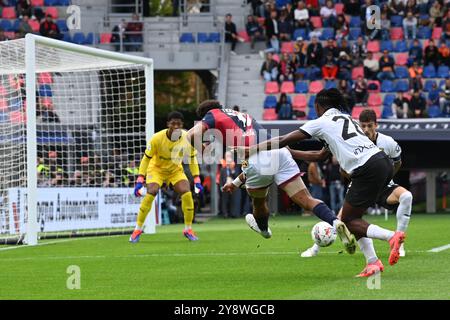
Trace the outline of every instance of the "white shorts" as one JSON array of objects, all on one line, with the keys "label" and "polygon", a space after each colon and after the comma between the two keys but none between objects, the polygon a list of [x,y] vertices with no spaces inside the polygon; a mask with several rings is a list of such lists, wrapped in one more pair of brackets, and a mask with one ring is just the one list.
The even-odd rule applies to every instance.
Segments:
[{"label": "white shorts", "polygon": [[243,165],[242,169],[246,176],[246,187],[249,189],[257,189],[269,187],[274,181],[278,186],[301,174],[297,164],[292,157],[288,149],[284,148],[281,149],[276,149],[267,151],[263,151],[251,156],[248,160],[247,166]]}]

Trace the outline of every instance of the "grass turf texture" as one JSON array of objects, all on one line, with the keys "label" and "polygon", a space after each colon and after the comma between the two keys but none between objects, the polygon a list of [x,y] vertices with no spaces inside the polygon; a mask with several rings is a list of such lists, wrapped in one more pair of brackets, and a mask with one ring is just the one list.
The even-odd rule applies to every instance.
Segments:
[{"label": "grass turf texture", "polygon": [[[11,250],[0,250],[0,299],[245,299],[450,299],[450,249],[437,253],[431,253],[426,251],[450,243],[450,215],[423,215],[413,215],[406,243],[407,255],[394,267],[389,266],[387,260],[389,252],[388,243],[375,241],[376,249],[386,268],[382,274],[380,290],[368,290],[366,280],[353,277],[366,265],[363,256],[359,251],[353,256],[339,252],[343,249],[339,239],[330,247],[322,249],[322,255],[312,258],[300,258],[298,253],[311,245],[310,230],[318,219],[292,216],[286,217],[272,217],[270,223],[274,238],[267,240],[249,229],[243,219],[233,220],[214,219],[203,224],[194,225],[200,241],[190,243],[181,234],[182,224],[159,227],[156,235],[143,235],[139,244],[130,244],[126,236],[73,239],[35,247],[23,247]],[[81,290],[69,290],[65,287],[68,276],[66,272],[68,265],[78,265],[81,269]],[[382,217],[367,217],[370,221],[391,229],[395,229],[395,217],[391,216],[386,223]]]}]

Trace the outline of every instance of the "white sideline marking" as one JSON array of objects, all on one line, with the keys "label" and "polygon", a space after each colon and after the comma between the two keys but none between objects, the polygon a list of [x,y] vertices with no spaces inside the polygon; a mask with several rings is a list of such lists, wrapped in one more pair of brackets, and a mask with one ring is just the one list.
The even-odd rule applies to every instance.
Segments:
[{"label": "white sideline marking", "polygon": [[448,244],[446,245],[434,248],[430,250],[427,251],[429,252],[433,252],[435,253],[440,252],[445,250],[450,249],[450,244]]}]

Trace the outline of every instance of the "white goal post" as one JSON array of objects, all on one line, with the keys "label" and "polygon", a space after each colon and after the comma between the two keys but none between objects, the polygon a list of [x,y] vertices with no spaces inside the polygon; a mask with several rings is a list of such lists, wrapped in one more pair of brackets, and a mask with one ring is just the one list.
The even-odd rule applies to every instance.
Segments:
[{"label": "white goal post", "polygon": [[[40,234],[49,231],[58,236],[64,232],[74,235],[81,229],[101,231],[115,228],[128,229],[134,225],[139,201],[131,199],[133,176],[147,142],[154,133],[154,108],[153,59],[124,54],[78,45],[27,33],[25,39],[0,42],[0,132],[3,136],[0,143],[0,237],[19,236],[29,245],[37,245]],[[155,219],[147,219],[146,233],[155,233]],[[123,198],[121,212],[111,212],[111,204]],[[130,202],[134,215],[124,206]]]}]

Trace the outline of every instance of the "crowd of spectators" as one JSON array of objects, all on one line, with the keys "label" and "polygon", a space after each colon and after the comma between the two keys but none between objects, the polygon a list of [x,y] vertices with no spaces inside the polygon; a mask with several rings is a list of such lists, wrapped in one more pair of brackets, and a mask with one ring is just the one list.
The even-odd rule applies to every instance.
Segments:
[{"label": "crowd of spectators", "polygon": [[[265,41],[267,48],[259,53],[266,58],[261,68],[261,77],[267,82],[277,82],[281,85],[284,81],[322,81],[325,87],[337,87],[345,94],[348,100],[350,112],[355,105],[367,106],[369,92],[378,92],[384,82],[407,78],[409,83],[407,88],[401,90],[406,101],[399,110],[393,104],[389,106],[394,112],[390,117],[424,117],[428,106],[437,105],[444,116],[449,114],[449,82],[442,79],[450,77],[450,73],[446,67],[450,67],[450,2],[442,0],[393,0],[385,1],[363,0],[345,0],[341,2],[312,0],[270,0],[266,1],[251,0],[252,14],[247,17],[246,33],[253,49],[257,41]],[[293,103],[280,94],[276,108],[279,119],[291,119],[296,117],[296,112],[286,114],[285,109],[279,106]],[[381,7],[380,29],[369,29],[367,19],[374,23],[369,7],[375,4]],[[424,88],[425,78],[440,78],[433,88]],[[242,36],[241,32],[234,32],[233,41],[230,37],[225,40],[233,43],[233,50]],[[427,68],[432,70],[432,74],[438,74],[438,70],[444,70],[444,75],[423,77],[422,72]],[[407,53],[407,60],[404,64],[397,61],[397,52]],[[406,76],[399,77],[396,72],[399,65],[407,72]],[[363,68],[364,72],[357,76],[351,76],[354,68]],[[394,50],[399,42],[407,48]],[[395,38],[392,33],[399,32],[404,35]],[[392,22],[399,19],[396,25],[402,25],[395,28]]]}]

